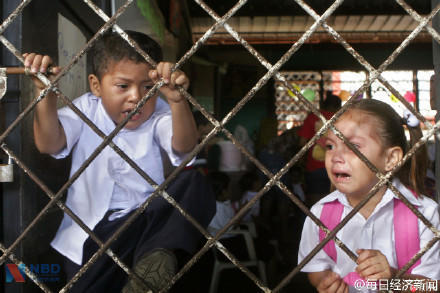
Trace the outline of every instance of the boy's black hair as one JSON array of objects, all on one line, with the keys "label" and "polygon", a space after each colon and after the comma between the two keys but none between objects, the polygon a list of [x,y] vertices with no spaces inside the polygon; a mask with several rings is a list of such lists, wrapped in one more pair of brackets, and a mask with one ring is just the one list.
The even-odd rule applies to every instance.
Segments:
[{"label": "boy's black hair", "polygon": [[[108,65],[112,62],[118,62],[126,58],[137,63],[144,62],[148,62],[117,33],[112,31],[110,31],[105,33],[102,37],[97,40],[90,50],[89,55],[91,57],[92,71],[99,79],[101,79],[106,70]],[[154,40],[145,34],[139,32],[127,30],[126,32],[139,46],[146,53],[156,62],[162,61],[163,56],[161,46]]]}]

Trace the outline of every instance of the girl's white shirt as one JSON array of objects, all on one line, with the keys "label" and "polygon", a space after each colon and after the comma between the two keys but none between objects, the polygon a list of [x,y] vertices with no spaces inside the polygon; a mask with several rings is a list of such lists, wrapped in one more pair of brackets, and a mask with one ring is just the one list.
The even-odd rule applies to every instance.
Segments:
[{"label": "girl's white shirt", "polygon": [[[126,209],[111,216],[115,218],[126,214],[143,203],[155,189],[108,145],[90,164],[73,183],[68,190],[66,205],[92,230],[109,209],[112,198],[119,198],[123,191],[127,199]],[[111,140],[153,180],[158,184],[164,181],[163,169],[160,148],[166,151],[173,165],[179,165],[185,157],[177,154],[172,149],[171,143],[172,133],[172,123],[171,114],[168,104],[158,97],[155,110],[147,121],[134,130],[123,129]],[[68,107],[58,110],[59,120],[63,126],[67,142],[66,147],[52,157],[63,158],[72,153],[72,162],[70,177],[73,175],[103,141],[95,132]],[[77,264],[82,264],[83,244],[89,235],[65,213],[63,220],[51,245],[62,254]],[[109,135],[116,127],[114,123],[105,110],[100,99],[90,93],[87,93],[73,101],[74,105],[86,115],[105,135]]]},{"label": "girl's white shirt", "polygon": [[[367,220],[359,213],[355,214],[336,235],[353,253],[358,249],[373,249],[380,250],[386,257],[391,267],[398,268],[395,247],[395,243],[393,223],[393,199],[398,197],[388,188],[385,194]],[[337,259],[337,264],[321,249],[302,269],[303,272],[318,272],[326,270],[331,270],[343,277],[349,273],[354,272],[357,265],[351,258],[336,245]],[[428,197],[415,198],[410,190],[405,187],[398,179],[394,179],[393,184],[433,225],[436,229],[440,231],[438,204]],[[440,280],[440,246],[439,241],[421,257],[421,264],[413,269],[412,274],[421,275],[436,280]],[[298,264],[319,244],[319,228],[308,216],[305,222],[299,247]],[[342,219],[353,209],[350,205],[345,195],[336,190],[322,199],[312,207],[311,212],[319,219],[324,204],[337,199],[344,207]],[[433,232],[418,219],[420,248],[424,248],[428,242],[434,238]],[[359,291],[350,286],[350,292],[370,292],[367,290]]]}]

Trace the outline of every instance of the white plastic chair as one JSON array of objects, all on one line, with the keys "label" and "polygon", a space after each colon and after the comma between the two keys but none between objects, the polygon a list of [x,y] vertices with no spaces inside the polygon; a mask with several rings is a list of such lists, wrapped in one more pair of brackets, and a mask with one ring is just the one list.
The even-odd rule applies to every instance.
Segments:
[{"label": "white plastic chair", "polygon": [[[254,240],[251,234],[255,233],[251,225],[250,230],[240,229],[234,229],[226,233],[231,234],[241,235],[244,237],[245,243],[249,258],[248,260],[238,260],[242,265],[246,267],[257,267],[262,281],[266,284],[267,282],[265,267],[264,262],[258,259],[256,253],[255,249]],[[238,268],[232,263],[228,259],[224,261],[218,258],[217,254],[217,250],[214,246],[213,250],[214,254],[214,266],[211,281],[209,293],[216,293],[218,288],[218,284],[220,279],[220,272],[225,269]]]}]

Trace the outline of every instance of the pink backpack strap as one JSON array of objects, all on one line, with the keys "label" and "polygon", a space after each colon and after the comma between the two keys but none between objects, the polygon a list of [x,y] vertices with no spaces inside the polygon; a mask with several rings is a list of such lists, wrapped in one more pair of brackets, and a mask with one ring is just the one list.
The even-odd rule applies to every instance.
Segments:
[{"label": "pink backpack strap", "polygon": [[[393,221],[395,241],[395,246],[398,265],[399,269],[409,262],[414,255],[420,250],[420,242],[418,224],[418,218],[401,200],[394,198],[394,216]],[[410,273],[415,267],[421,263],[420,258],[413,266],[409,268],[407,272]],[[414,196],[418,196],[413,191]]]},{"label": "pink backpack strap", "polygon": [[[358,280],[363,280],[365,282],[366,280],[361,277],[357,272],[350,272],[352,273],[348,273],[344,278],[343,276],[343,281],[347,284],[351,286],[356,286]],[[365,284],[364,282],[363,284]]]},{"label": "pink backpack strap", "polygon": [[[398,268],[402,268],[420,249],[420,243],[418,225],[418,218],[404,203],[397,199],[394,199],[393,224],[395,239],[395,246],[398,264]],[[335,200],[335,201],[324,204],[321,214],[320,219],[327,227],[331,231],[340,223],[344,207],[339,201]],[[335,242],[331,240],[323,248],[326,253],[336,262],[337,258]],[[356,280],[362,279],[355,271],[346,275],[342,280],[349,285],[354,286]],[[325,232],[321,229],[319,229],[319,238],[321,242],[326,236]],[[410,273],[420,262],[420,258],[408,271]],[[417,197],[416,193],[413,191],[414,196]]]},{"label": "pink backpack strap", "polygon": [[[340,223],[344,207],[338,200],[334,200],[336,201],[325,203],[321,213],[320,219],[323,223],[330,230],[332,230]],[[324,247],[323,250],[336,262],[337,257],[335,244],[334,240],[330,240]],[[319,237],[320,241],[324,240],[326,233],[320,227],[319,232]]]},{"label": "pink backpack strap", "polygon": [[[340,222],[341,220],[344,207],[338,200],[331,202],[325,203],[322,210],[320,218],[324,225],[326,225],[329,230],[333,230]],[[337,262],[337,257],[336,246],[334,240],[330,240],[324,247],[323,250],[331,257],[333,261]],[[356,272],[352,272],[343,277],[344,282],[351,286],[355,285],[356,281],[360,279],[363,280]],[[320,241],[324,240],[326,234],[320,227],[319,232],[319,237]]]}]

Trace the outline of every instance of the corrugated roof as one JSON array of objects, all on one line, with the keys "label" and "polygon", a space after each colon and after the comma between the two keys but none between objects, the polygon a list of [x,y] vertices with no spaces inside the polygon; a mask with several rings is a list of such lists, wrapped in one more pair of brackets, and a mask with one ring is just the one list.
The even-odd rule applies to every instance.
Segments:
[{"label": "corrugated roof", "polygon": [[[419,23],[410,16],[401,14],[403,15],[342,15],[330,16],[327,20],[327,24],[343,36],[350,43],[402,42]],[[299,39],[304,32],[314,23],[314,19],[310,16],[298,15],[300,16],[236,16],[231,18],[228,22],[238,33],[250,43],[259,44],[275,44],[292,43]],[[215,22],[211,17],[194,17],[192,20],[192,35],[194,41],[201,37]],[[222,26],[208,41],[207,44],[231,43],[236,42]],[[312,36],[308,41],[309,43],[326,42],[333,42],[333,37],[325,31],[324,27],[320,27]],[[431,42],[432,38],[427,32],[423,32],[413,41],[418,42]]]}]

